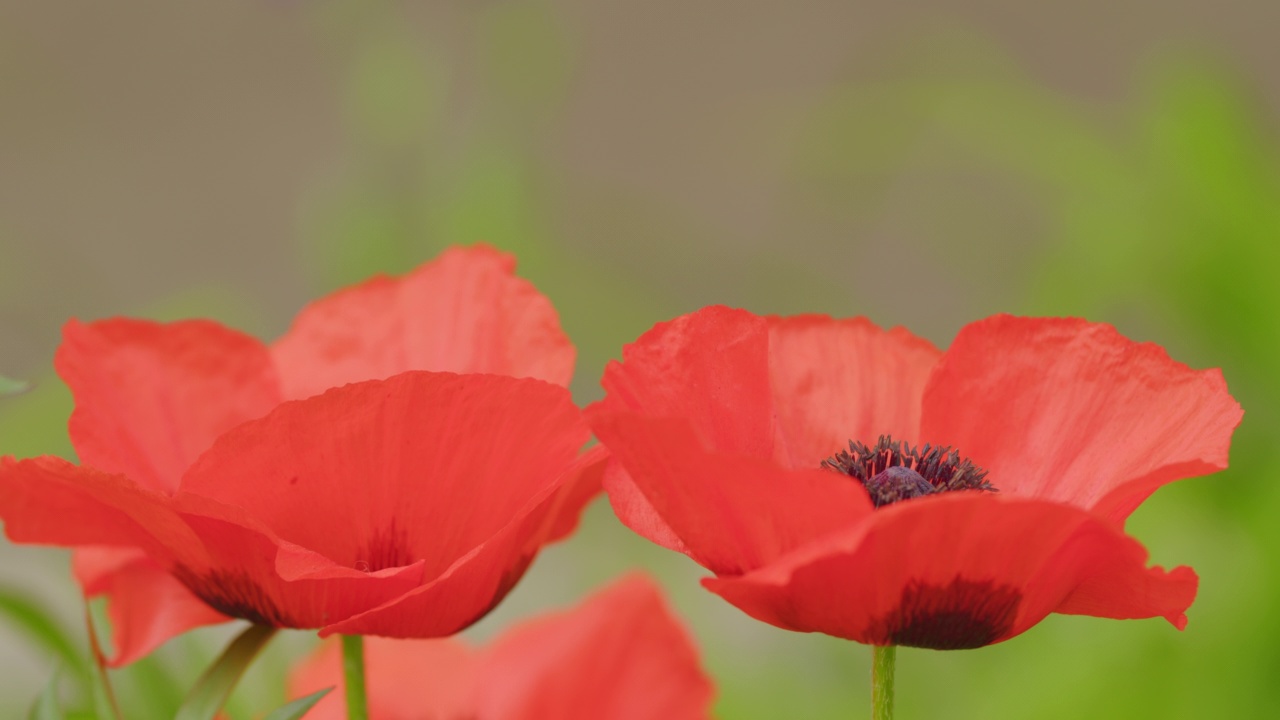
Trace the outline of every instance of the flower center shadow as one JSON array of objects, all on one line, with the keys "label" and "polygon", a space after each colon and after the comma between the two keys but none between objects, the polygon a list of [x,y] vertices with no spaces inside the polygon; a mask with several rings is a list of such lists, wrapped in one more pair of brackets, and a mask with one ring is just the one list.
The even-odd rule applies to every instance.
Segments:
[{"label": "flower center shadow", "polygon": [[905,587],[896,609],[873,622],[870,633],[876,644],[895,645],[933,649],[972,649],[990,644],[1008,633],[1012,626],[1023,594],[1015,587],[990,581],[975,581],[957,577],[951,582],[942,586],[913,581]]},{"label": "flower center shadow", "polygon": [[411,550],[407,531],[398,528],[393,521],[390,525],[376,530],[354,564],[354,568],[363,572],[372,573],[385,569],[405,566],[417,561]]},{"label": "flower center shadow", "polygon": [[245,572],[217,570],[201,575],[184,566],[177,566],[173,572],[174,576],[197,596],[212,608],[230,617],[245,619],[256,624],[277,627],[298,627],[297,623],[286,615],[271,599],[258,583]]}]

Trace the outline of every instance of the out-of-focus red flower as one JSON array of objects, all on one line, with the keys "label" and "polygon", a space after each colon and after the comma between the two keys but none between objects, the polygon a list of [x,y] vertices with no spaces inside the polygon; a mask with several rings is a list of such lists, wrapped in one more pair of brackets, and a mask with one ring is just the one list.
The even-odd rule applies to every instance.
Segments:
[{"label": "out-of-focus red flower", "polygon": [[[365,644],[370,716],[379,720],[541,720],[548,717],[563,720],[673,720],[706,718],[714,693],[712,683],[700,667],[693,643],[665,603],[657,586],[638,574],[613,583],[570,610],[544,615],[515,626],[483,648],[474,648],[457,639],[395,641],[372,638]],[[329,641],[292,673],[289,692],[295,697],[336,686],[308,715],[308,720],[339,720],[346,717],[339,645]]]},{"label": "out-of-focus red flower", "polygon": [[484,247],[451,250],[403,278],[378,277],[324,298],[306,307],[286,334],[271,346],[210,321],[164,323],[127,319],[68,323],[54,363],[77,403],[68,428],[81,466],[54,458],[0,459],[0,515],[12,540],[77,547],[74,568],[87,596],[108,595],[118,665],[131,662],[186,629],[238,617],[281,626],[420,637],[448,634],[468,625],[502,598],[542,544],[569,533],[582,506],[598,488],[600,451],[578,455],[589,434],[566,390],[575,355],[548,300],[514,273],[513,258]]},{"label": "out-of-focus red flower", "polygon": [[965,326],[945,354],[901,328],[883,331],[864,319],[835,320],[825,316],[763,317],[716,306],[659,325],[631,344],[603,376],[606,399],[587,409],[588,422],[615,459],[603,482],[623,523],[655,542],[685,553],[716,574],[703,584],[755,618],[794,631],[817,631],[865,643],[950,649],[977,647],[1014,637],[1053,612],[1116,618],[1163,617],[1182,629],[1198,579],[1190,568],[1147,568],[1145,549],[1122,531],[1125,518],[1154,490],[1172,480],[1222,470],[1241,411],[1217,370],[1196,372],[1170,359],[1160,346],[1130,342],[1108,325],[1073,319],[1034,319],[998,316]]}]

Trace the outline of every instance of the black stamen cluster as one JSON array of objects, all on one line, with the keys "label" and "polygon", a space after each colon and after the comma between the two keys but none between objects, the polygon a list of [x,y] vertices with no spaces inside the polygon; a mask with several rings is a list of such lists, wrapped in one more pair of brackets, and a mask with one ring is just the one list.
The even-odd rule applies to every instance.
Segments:
[{"label": "black stamen cluster", "polygon": [[937,492],[971,490],[998,491],[986,479],[987,471],[980,468],[949,446],[934,446],[927,444],[919,448],[897,441],[886,435],[881,435],[876,443],[869,447],[861,442],[850,440],[848,450],[839,452],[821,462],[821,467],[843,473],[858,480],[865,486],[870,480],[891,467],[905,467],[916,472],[932,485]]}]

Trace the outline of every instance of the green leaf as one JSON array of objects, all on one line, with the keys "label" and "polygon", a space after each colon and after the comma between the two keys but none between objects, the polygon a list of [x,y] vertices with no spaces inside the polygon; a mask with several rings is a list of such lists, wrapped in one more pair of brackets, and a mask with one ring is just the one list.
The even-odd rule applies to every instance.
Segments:
[{"label": "green leaf", "polygon": [[0,589],[0,616],[9,621],[12,626],[22,631],[38,645],[58,659],[62,666],[70,669],[79,678],[87,678],[89,674],[87,661],[80,654],[75,643],[58,623],[41,605],[18,592],[6,589]]},{"label": "green leaf", "polygon": [[264,718],[264,720],[297,720],[302,717],[321,699],[335,688],[330,687],[295,700],[273,711]]},{"label": "green leaf", "polygon": [[64,720],[65,716],[60,707],[58,695],[58,688],[60,680],[60,673],[56,667],[50,681],[29,711],[27,716],[28,720]]},{"label": "green leaf", "polygon": [[240,635],[234,639],[223,653],[202,675],[175,716],[175,720],[213,720],[225,703],[242,675],[261,649],[276,632],[275,628],[263,625],[252,625]]},{"label": "green leaf", "polygon": [[30,388],[29,383],[8,378],[0,374],[0,397],[11,395],[21,394]]}]

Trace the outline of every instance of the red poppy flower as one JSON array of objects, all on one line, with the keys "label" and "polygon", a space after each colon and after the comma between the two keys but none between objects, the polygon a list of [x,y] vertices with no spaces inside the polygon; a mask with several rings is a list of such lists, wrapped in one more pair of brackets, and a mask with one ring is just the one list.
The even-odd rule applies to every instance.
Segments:
[{"label": "red poppy flower", "polygon": [[[575,355],[548,300],[514,274],[512,258],[484,247],[452,250],[401,279],[379,277],[317,301],[303,311],[287,334],[271,346],[206,320],[161,323],[124,319],[68,324],[54,364],[76,399],[69,429],[81,466],[50,457],[21,461],[0,458],[0,515],[12,540],[78,547],[74,567],[87,595],[108,594],[116,648],[113,664],[129,663],[184,630],[237,617],[283,626],[414,636],[447,635],[474,620],[504,595],[541,545],[571,531],[578,511],[597,487],[596,453],[577,455],[589,435],[566,390]],[[422,373],[415,369],[515,376]]]},{"label": "red poppy flower", "polygon": [[885,332],[864,319],[836,320],[824,316],[768,317],[715,306],[659,325],[629,346],[603,377],[607,398],[587,409],[588,422],[619,465],[606,471],[605,486],[616,513],[628,526],[659,544],[683,552],[716,574],[703,584],[757,619],[794,631],[816,631],[871,644],[965,649],[1002,641],[1023,632],[1052,612],[1116,618],[1164,617],[1181,629],[1198,579],[1190,568],[1147,568],[1145,548],[1123,532],[1123,521],[1154,489],[1176,479],[1224,469],[1230,437],[1242,414],[1218,371],[1191,371],[1154,345],[1130,342],[1109,326],[1072,319],[990,318],[964,327],[945,354],[899,327]]},{"label": "red poppy flower", "polygon": [[[629,720],[707,718],[714,686],[701,668],[691,639],[668,609],[656,584],[637,574],[614,583],[570,610],[544,615],[515,626],[481,649],[454,639],[399,641],[372,639],[365,644],[370,715],[383,720],[416,720],[426,717],[442,720],[599,719]],[[308,720],[339,720],[345,717],[339,644],[328,642],[291,674],[290,693],[298,697],[332,686],[338,686],[308,714]]]}]

